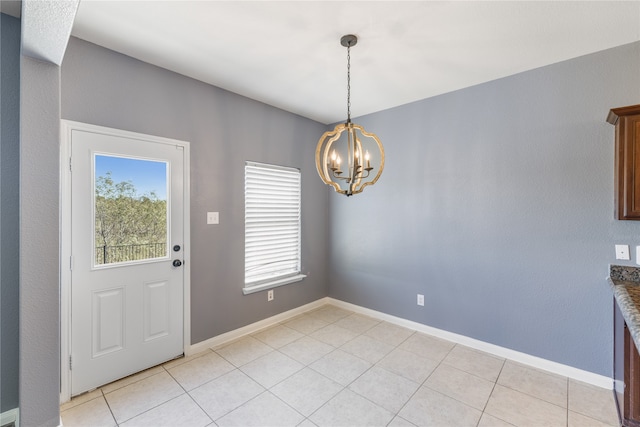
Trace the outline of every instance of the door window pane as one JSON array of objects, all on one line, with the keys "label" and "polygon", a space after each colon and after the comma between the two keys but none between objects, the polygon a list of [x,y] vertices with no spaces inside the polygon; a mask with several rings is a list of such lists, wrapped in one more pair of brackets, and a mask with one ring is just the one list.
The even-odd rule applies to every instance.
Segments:
[{"label": "door window pane", "polygon": [[168,252],[167,223],[168,214],[167,191],[167,162],[95,154],[94,159],[94,208],[95,222],[94,231],[94,266],[147,260],[166,257]]}]

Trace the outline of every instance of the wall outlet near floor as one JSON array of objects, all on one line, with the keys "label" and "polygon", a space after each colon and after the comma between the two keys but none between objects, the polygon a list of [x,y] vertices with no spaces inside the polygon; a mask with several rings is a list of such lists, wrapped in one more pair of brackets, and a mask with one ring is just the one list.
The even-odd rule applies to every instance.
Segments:
[{"label": "wall outlet near floor", "polygon": [[417,305],[420,306],[424,306],[424,295],[422,294],[417,294]]},{"label": "wall outlet near floor", "polygon": [[619,260],[628,260],[630,259],[629,250],[629,245],[615,245],[616,259]]},{"label": "wall outlet near floor", "polygon": [[274,298],[274,290],[268,290],[267,296],[267,300],[270,301],[272,301]]}]

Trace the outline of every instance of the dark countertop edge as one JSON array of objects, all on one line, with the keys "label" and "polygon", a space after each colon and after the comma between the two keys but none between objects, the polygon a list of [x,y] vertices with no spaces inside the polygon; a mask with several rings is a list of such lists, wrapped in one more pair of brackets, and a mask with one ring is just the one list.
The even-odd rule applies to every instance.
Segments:
[{"label": "dark countertop edge", "polygon": [[638,282],[615,281],[608,277],[607,280],[613,292],[614,297],[627,324],[630,333],[637,348],[640,348],[640,312],[628,293],[624,285],[627,284],[637,283]]}]

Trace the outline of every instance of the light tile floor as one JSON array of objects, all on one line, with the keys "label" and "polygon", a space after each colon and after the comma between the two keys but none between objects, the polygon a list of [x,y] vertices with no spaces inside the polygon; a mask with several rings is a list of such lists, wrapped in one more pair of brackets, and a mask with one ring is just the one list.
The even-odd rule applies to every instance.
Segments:
[{"label": "light tile floor", "polygon": [[507,360],[485,353],[329,305],[325,306],[221,347],[166,363],[77,397],[60,407],[64,427],[131,426],[414,426],[462,427],[543,426],[583,427],[618,426],[618,421],[612,392]]}]

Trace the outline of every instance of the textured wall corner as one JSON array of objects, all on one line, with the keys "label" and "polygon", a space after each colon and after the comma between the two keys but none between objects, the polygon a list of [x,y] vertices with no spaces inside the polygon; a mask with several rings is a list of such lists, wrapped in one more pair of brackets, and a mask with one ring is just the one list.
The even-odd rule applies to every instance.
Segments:
[{"label": "textured wall corner", "polygon": [[80,0],[39,1],[35,0],[22,0],[22,54],[38,60],[49,62],[60,66],[62,62],[70,36],[78,6]]}]

